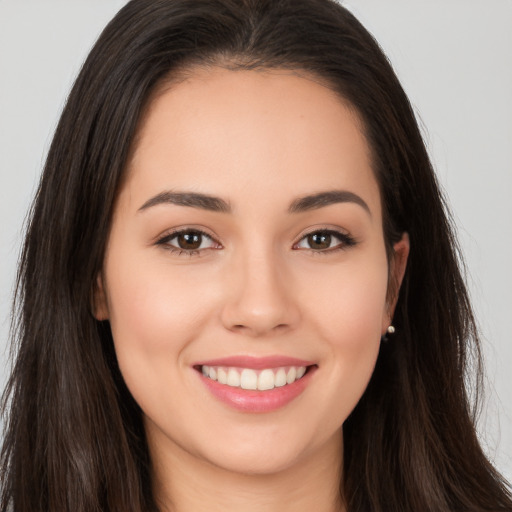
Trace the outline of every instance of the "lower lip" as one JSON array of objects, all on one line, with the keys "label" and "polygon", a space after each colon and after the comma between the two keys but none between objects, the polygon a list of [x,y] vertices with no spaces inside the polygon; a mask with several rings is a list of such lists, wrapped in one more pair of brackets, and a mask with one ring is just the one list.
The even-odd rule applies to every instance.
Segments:
[{"label": "lower lip", "polygon": [[222,402],[240,411],[255,413],[263,413],[277,410],[286,405],[299,396],[305,389],[309,383],[317,367],[313,366],[308,368],[307,373],[301,378],[290,384],[264,391],[252,390],[247,390],[222,384],[205,376],[198,372],[202,381],[213,395]]}]

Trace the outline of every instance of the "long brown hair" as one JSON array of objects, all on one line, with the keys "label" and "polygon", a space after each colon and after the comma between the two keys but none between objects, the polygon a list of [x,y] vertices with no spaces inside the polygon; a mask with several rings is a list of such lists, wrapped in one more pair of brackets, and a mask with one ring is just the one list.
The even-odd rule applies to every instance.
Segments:
[{"label": "long brown hair", "polygon": [[410,104],[390,65],[373,38],[348,11],[331,0],[131,0],[103,31],[80,72],[58,124],[32,210],[18,275],[13,335],[17,356],[4,397],[6,430],[2,453],[2,490],[0,510],[22,512],[156,512],[151,482],[151,467],[140,409],[127,390],[118,367],[108,322],[97,322],[91,313],[91,296],[96,276],[101,269],[113,206],[141,117],[155,87],[192,65],[220,65],[234,69],[286,68],[304,70],[317,76],[352,104],[363,120],[383,201],[384,232],[388,251],[404,231],[409,232],[411,252],[394,319],[397,331],[392,341],[382,344],[376,368],[365,394],[344,425],[344,476],[339,488],[351,512],[512,510],[511,490],[481,452],[473,424],[473,406],[468,399],[469,369],[475,369],[478,390],[480,354],[474,320],[460,269],[460,255],[442,198]]}]

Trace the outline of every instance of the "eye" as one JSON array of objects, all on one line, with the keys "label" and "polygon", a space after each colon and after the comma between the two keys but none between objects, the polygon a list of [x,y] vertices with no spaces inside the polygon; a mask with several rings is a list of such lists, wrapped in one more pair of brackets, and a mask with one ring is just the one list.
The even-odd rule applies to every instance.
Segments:
[{"label": "eye", "polygon": [[344,233],[332,230],[319,230],[310,233],[303,237],[294,247],[296,249],[307,249],[319,252],[328,252],[352,246],[356,243],[352,237]]},{"label": "eye", "polygon": [[192,254],[203,249],[208,249],[219,248],[220,246],[211,236],[202,231],[193,229],[183,229],[185,230],[176,231],[163,237],[157,241],[157,245],[162,245],[173,251],[184,252]]}]

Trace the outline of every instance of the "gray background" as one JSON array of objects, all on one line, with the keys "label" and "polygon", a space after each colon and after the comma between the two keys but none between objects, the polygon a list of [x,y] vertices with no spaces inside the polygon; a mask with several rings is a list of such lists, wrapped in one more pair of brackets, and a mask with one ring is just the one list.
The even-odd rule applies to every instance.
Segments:
[{"label": "gray background", "polygon": [[[454,214],[469,270],[468,281],[483,336],[487,370],[487,401],[478,428],[487,453],[508,479],[512,481],[512,342],[511,338],[512,292],[512,0],[351,0],[345,3],[377,38],[392,62],[417,112],[431,154]],[[126,1],[120,0],[0,0],[0,383],[3,387],[7,372],[9,313],[13,284],[24,221],[63,102],[87,52],[105,24]]]}]

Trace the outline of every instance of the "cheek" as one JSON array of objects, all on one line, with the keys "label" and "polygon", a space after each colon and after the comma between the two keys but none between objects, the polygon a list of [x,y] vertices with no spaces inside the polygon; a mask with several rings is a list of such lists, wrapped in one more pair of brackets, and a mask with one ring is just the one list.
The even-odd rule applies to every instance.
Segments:
[{"label": "cheek", "polygon": [[138,394],[131,386],[139,386],[135,382],[149,383],[159,374],[167,375],[172,367],[179,366],[181,362],[180,355],[186,346],[193,341],[211,318],[209,310],[213,302],[206,277],[197,272],[193,275],[177,268],[172,273],[164,258],[159,262],[148,264],[143,261],[134,262],[130,258],[117,256],[112,258],[116,265],[106,265],[107,283],[110,322],[118,361],[124,377],[134,396]]},{"label": "cheek", "polygon": [[325,410],[337,411],[336,415],[326,417],[326,424],[334,427],[344,422],[363,394],[372,375],[379,352],[383,321],[386,315],[387,264],[385,260],[376,265],[352,266],[349,273],[341,269],[336,273],[332,271],[330,280],[323,279],[324,286],[318,287],[309,309],[310,319],[314,330],[324,342],[324,367],[331,383],[329,394],[325,396]]},{"label": "cheek", "polygon": [[211,281],[211,268],[209,275],[206,267],[196,266],[192,273],[186,265],[181,266],[167,260],[165,250],[156,248],[144,251],[129,249],[125,251],[119,250],[111,254],[106,263],[107,286],[110,318],[111,322],[140,335],[148,334],[155,337],[155,343],[160,336],[167,340],[179,331],[187,332],[200,321],[209,299],[209,276]]},{"label": "cheek", "polygon": [[310,297],[308,309],[312,318],[317,320],[317,327],[330,341],[333,346],[342,345],[356,349],[361,348],[368,342],[380,339],[383,321],[385,321],[387,309],[386,300],[388,277],[387,261],[384,256],[368,262],[366,257],[350,265],[335,267],[327,270],[325,275],[315,283],[314,297]]}]

